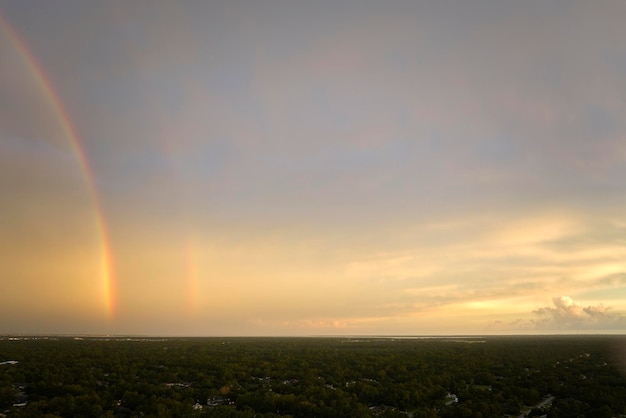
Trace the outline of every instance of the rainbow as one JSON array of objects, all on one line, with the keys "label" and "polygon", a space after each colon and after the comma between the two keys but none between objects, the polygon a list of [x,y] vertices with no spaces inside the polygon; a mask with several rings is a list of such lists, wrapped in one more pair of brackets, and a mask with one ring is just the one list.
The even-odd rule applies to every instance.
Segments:
[{"label": "rainbow", "polygon": [[192,314],[196,313],[197,307],[197,302],[196,298],[197,294],[197,283],[199,274],[198,269],[198,256],[195,241],[190,233],[188,231],[185,251],[185,255],[187,284],[187,302],[188,312]]},{"label": "rainbow", "polygon": [[100,245],[100,264],[99,269],[106,313],[109,319],[113,318],[115,310],[115,280],[111,247],[100,201],[95,184],[94,177],[87,158],[76,130],[61,99],[48,78],[44,70],[36,58],[30,51],[27,44],[0,12],[0,31],[3,31],[23,61],[25,67],[36,84],[55,115],[65,137],[68,141],[75,157],[84,176],[84,180],[94,206],[96,231]]}]

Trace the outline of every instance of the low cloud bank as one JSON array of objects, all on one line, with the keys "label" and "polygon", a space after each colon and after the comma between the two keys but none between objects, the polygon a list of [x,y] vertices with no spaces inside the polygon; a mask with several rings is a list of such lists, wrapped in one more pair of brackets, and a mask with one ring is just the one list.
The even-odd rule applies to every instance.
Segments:
[{"label": "low cloud bank", "polygon": [[626,316],[617,312],[613,312],[611,307],[601,304],[584,306],[567,296],[552,298],[553,305],[540,308],[532,311],[533,318],[527,319],[520,318],[510,322],[506,322],[499,320],[489,323],[487,328],[491,331],[504,332],[517,332],[521,331],[525,333],[578,332],[602,332],[613,333],[618,330],[626,331]]},{"label": "low cloud bank", "polygon": [[618,313],[611,312],[609,307],[599,304],[595,306],[591,306],[583,307],[568,296],[562,296],[553,298],[553,307],[545,307],[538,309],[532,312],[539,318],[531,321],[536,329],[549,330],[603,330],[626,329],[626,317]]}]

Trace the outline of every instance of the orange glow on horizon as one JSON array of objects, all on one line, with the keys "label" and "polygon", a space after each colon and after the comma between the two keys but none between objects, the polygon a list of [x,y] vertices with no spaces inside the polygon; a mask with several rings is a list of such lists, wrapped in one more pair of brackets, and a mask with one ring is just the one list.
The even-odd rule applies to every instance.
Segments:
[{"label": "orange glow on horizon", "polygon": [[113,263],[109,239],[99,197],[95,185],[93,174],[89,166],[88,161],[81,144],[80,139],[61,100],[37,59],[30,51],[26,43],[0,12],[0,27],[21,58],[27,71],[43,94],[44,98],[50,106],[59,124],[65,138],[66,138],[84,176],[84,180],[94,207],[96,232],[100,245],[100,274],[102,285],[104,304],[107,317],[112,320],[115,310],[115,284]]}]

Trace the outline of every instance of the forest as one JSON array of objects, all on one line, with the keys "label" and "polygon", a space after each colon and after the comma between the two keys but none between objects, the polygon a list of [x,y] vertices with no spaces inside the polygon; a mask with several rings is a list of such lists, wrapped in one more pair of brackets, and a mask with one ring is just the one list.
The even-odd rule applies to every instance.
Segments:
[{"label": "forest", "polygon": [[559,336],[413,337],[206,338],[80,337],[0,337],[0,416],[15,417],[291,417],[536,417],[626,417],[626,336]]}]

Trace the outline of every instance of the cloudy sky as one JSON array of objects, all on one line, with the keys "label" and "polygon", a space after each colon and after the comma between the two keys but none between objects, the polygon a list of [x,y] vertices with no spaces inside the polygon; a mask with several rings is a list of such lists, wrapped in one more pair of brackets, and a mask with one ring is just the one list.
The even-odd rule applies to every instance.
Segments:
[{"label": "cloudy sky", "polygon": [[53,333],[207,335],[452,334],[604,332],[626,331],[626,4],[622,1],[363,1],[81,1],[0,0],[0,333]]}]

